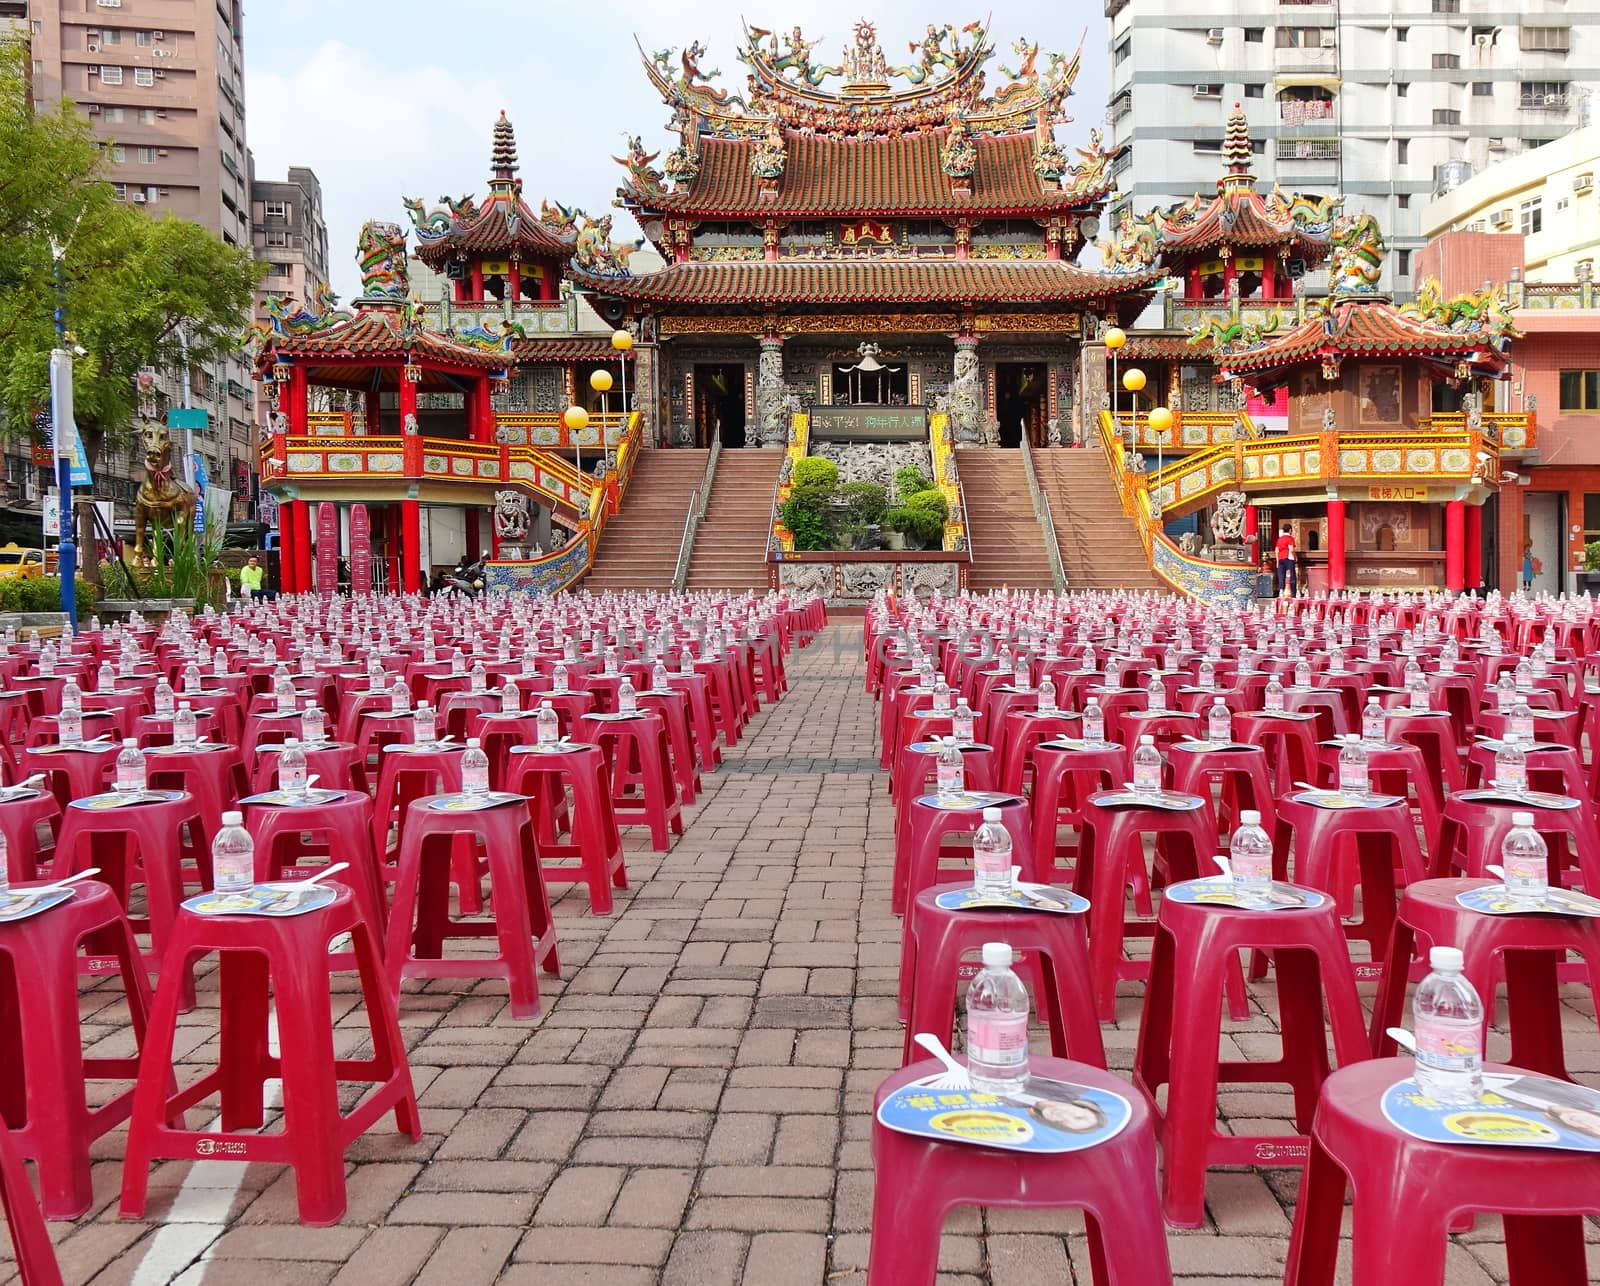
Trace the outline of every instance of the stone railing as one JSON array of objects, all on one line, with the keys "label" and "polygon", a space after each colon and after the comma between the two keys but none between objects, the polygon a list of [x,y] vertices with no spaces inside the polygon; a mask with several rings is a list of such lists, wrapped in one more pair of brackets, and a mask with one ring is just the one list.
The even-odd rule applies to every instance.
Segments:
[{"label": "stone railing", "polygon": [[708,506],[717,466],[722,449],[720,438],[713,442],[701,480],[691,497],[686,517],[673,579],[673,591],[680,593],[684,591],[698,527],[703,520]]},{"label": "stone railing", "polygon": [[1039,525],[1052,575],[1055,590],[1059,593],[1066,589],[1067,581],[1049,501],[1039,484],[1031,447],[1025,434],[1019,439],[1019,448],[1036,521]]}]

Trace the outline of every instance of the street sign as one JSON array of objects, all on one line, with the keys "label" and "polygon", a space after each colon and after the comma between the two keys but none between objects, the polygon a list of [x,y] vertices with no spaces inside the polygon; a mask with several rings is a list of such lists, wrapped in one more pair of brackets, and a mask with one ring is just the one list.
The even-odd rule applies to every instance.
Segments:
[{"label": "street sign", "polygon": [[50,365],[52,403],[62,424],[70,429],[70,436],[64,444],[60,440],[56,417],[52,417],[51,434],[52,447],[56,455],[66,452],[70,466],[69,481],[72,487],[92,487],[93,481],[82,440],[73,417],[72,365],[70,354],[61,348],[52,351]]}]

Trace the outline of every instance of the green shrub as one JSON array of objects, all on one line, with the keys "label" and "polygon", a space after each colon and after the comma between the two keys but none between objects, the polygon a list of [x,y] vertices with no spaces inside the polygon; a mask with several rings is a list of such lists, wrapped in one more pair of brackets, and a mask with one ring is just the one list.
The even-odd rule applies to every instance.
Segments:
[{"label": "green shrub", "polygon": [[920,547],[928,547],[942,543],[944,517],[933,508],[918,508],[908,504],[889,510],[885,520],[890,529],[901,533]]},{"label": "green shrub", "polygon": [[780,511],[784,524],[794,536],[795,548],[802,551],[814,551],[833,549],[835,541],[832,518],[826,506],[826,500],[818,498],[809,491],[797,489],[782,504]]},{"label": "green shrub", "polygon": [[905,498],[904,506],[911,509],[936,514],[941,524],[948,518],[948,504],[943,494],[935,489],[930,488],[914,492]]},{"label": "green shrub", "polygon": [[896,493],[903,503],[912,494],[930,489],[934,484],[918,466],[908,465],[896,470],[894,477]]},{"label": "green shrub", "polygon": [[101,566],[107,597],[193,600],[196,609],[209,605],[221,611],[226,605],[228,580],[222,573],[221,538],[199,534],[181,524],[169,529],[154,527],[149,534],[149,566],[134,565],[131,555],[124,561],[113,561]]},{"label": "green shrub", "polygon": [[[60,610],[60,577],[24,578],[9,578],[0,580],[0,612],[35,613],[56,612]],[[80,621],[92,613],[95,600],[93,586],[81,576],[75,580],[77,597],[77,613]]]},{"label": "green shrub", "polygon": [[839,489],[839,494],[848,507],[851,521],[855,524],[865,526],[882,523],[888,507],[886,490],[878,484],[863,481],[847,484]]},{"label": "green shrub", "polygon": [[1588,542],[1585,546],[1585,572],[1600,572],[1600,540]]},{"label": "green shrub", "polygon": [[791,481],[795,489],[831,493],[838,485],[838,468],[835,463],[822,457],[809,456],[796,460],[792,472]]}]

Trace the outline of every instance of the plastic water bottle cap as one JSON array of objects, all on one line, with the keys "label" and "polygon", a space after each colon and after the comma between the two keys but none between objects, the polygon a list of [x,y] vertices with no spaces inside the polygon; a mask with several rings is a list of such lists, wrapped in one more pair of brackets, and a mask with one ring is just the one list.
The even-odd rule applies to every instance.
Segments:
[{"label": "plastic water bottle cap", "polygon": [[467,748],[480,748],[481,743],[479,738],[469,738],[466,743]]},{"label": "plastic water bottle cap", "polygon": [[996,807],[985,807],[982,811],[982,820],[987,823],[1000,823],[1002,820],[1002,814],[1000,808]]},{"label": "plastic water bottle cap", "polygon": [[1511,820],[1514,827],[1532,828],[1535,824],[1535,818],[1533,813],[1525,811],[1517,811],[1512,813]]},{"label": "plastic water bottle cap", "polygon": [[1013,949],[1009,944],[1001,942],[990,942],[982,945],[982,961],[985,968],[1009,968],[1013,961]]},{"label": "plastic water bottle cap", "polygon": [[1431,969],[1452,972],[1460,972],[1464,967],[1464,956],[1461,949],[1447,946],[1435,946],[1430,949],[1429,960]]},{"label": "plastic water bottle cap", "polygon": [[122,745],[125,749],[138,747],[138,741],[134,738],[126,738],[122,740]]},{"label": "plastic water bottle cap", "polygon": [[1241,825],[1259,825],[1261,820],[1261,815],[1259,811],[1255,810],[1241,810],[1239,817]]},{"label": "plastic water bottle cap", "polygon": [[221,813],[221,821],[224,826],[243,826],[243,817],[242,812],[229,810]]},{"label": "plastic water bottle cap", "polygon": [[1150,734],[1146,734],[1140,736],[1140,745],[1154,745],[1154,736]]},{"label": "plastic water bottle cap", "polygon": [[287,738],[285,744],[292,747],[297,747],[300,745],[299,738]]},{"label": "plastic water bottle cap", "polygon": [[1506,732],[1502,739],[1504,744],[1509,745],[1514,745],[1520,741],[1520,734],[1513,732]]}]

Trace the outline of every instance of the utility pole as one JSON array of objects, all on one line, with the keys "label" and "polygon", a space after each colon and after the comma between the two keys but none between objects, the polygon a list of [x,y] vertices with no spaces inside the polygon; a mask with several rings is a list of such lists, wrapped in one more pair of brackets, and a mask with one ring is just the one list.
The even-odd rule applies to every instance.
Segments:
[{"label": "utility pole", "polygon": [[72,438],[68,434],[75,434],[73,414],[72,352],[68,345],[66,329],[66,280],[63,247],[52,242],[55,291],[54,323],[57,343],[50,360],[50,376],[52,416],[52,451],[58,487],[58,569],[61,611],[65,612],[67,633],[76,633],[76,591],[77,551],[74,536],[74,511],[72,493]]}]

